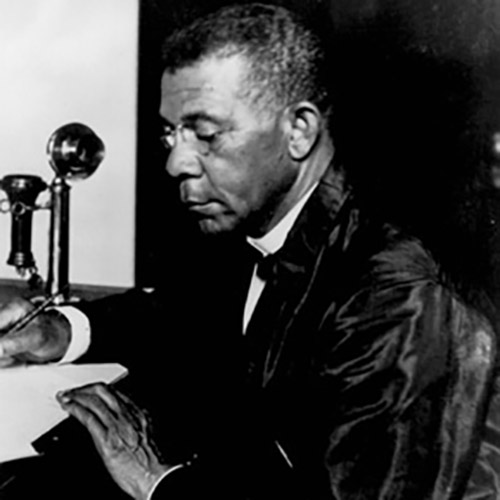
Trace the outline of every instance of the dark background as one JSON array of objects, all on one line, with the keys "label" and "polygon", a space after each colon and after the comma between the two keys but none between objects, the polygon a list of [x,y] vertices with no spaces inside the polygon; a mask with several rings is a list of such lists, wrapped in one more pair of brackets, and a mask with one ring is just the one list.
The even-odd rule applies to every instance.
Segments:
[{"label": "dark background", "polygon": [[[335,75],[336,94],[334,130],[339,155],[352,173],[352,180],[364,193],[371,210],[410,228],[423,238],[444,264],[445,270],[474,294],[483,288],[500,304],[500,237],[497,230],[500,219],[499,193],[491,181],[491,171],[496,159],[493,153],[492,133],[500,129],[500,8],[495,0],[282,0],[272,2],[294,9],[305,15],[329,37],[335,60],[331,70]],[[230,2],[221,0],[140,0],[138,110],[136,282],[140,287],[154,284],[164,264],[175,262],[196,240],[176,203],[176,192],[164,171],[165,154],[158,140],[160,129],[158,120],[161,41],[170,31],[204,12],[210,11]]]}]

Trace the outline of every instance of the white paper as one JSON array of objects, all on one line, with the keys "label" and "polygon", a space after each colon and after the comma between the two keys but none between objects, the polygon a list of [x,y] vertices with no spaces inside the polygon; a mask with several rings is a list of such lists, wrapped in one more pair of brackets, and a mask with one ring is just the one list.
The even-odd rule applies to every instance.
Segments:
[{"label": "white paper", "polygon": [[28,366],[0,369],[0,462],[31,456],[38,454],[30,444],[35,440],[67,417],[67,413],[63,411],[55,398],[56,392],[100,381],[108,383],[116,380],[127,373],[127,369],[118,364],[69,364],[59,365],[55,364],[39,366]]}]

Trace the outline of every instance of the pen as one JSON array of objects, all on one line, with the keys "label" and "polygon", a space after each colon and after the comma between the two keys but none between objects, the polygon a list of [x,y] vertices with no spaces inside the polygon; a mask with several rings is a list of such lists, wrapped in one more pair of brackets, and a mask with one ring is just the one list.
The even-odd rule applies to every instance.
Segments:
[{"label": "pen", "polygon": [[63,291],[59,290],[48,297],[41,303],[36,307],[24,316],[9,329],[6,334],[12,333],[22,329],[29,323],[38,315],[44,311],[47,307],[51,305],[54,301]]}]

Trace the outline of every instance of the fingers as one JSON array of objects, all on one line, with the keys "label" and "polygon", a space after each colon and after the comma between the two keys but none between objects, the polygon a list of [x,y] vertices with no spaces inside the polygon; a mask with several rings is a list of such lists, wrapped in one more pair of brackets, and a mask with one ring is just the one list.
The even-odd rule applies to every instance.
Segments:
[{"label": "fingers", "polygon": [[0,369],[10,367],[15,365],[16,363],[17,365],[17,360],[14,358],[10,357],[6,357],[4,358],[0,357]]},{"label": "fingers", "polygon": [[57,394],[56,397],[62,408],[75,418],[88,429],[97,445],[106,439],[108,423],[111,419],[109,414],[111,411],[110,407],[115,406],[105,389],[104,384],[92,384],[76,389],[62,392]]},{"label": "fingers", "polygon": [[97,383],[84,386],[58,394],[57,398],[63,408],[76,418],[92,432],[95,432],[100,434],[108,429],[113,429],[120,426],[131,425],[134,427],[140,426],[135,409],[135,405],[122,395],[103,383]]},{"label": "fingers", "polygon": [[91,435],[97,450],[105,466],[117,484],[133,498],[148,498],[154,485],[161,476],[170,468],[163,463],[155,445],[149,434],[144,413],[129,398],[108,386],[102,383],[98,383],[59,393],[56,398],[64,408],[87,428]]},{"label": "fingers", "polygon": [[109,457],[126,450],[131,453],[140,448],[147,431],[147,417],[130,400],[103,383],[98,383],[85,386],[58,394],[57,398],[63,408],[85,426],[90,433],[98,450],[103,457]]},{"label": "fingers", "polygon": [[35,307],[31,302],[20,297],[16,297],[8,302],[0,304],[0,331],[7,330],[20,320],[23,317]]},{"label": "fingers", "polygon": [[104,406],[105,407],[114,413],[118,413],[120,409],[116,396],[109,386],[104,383],[100,382],[98,383],[94,383],[79,387],[65,392],[65,396],[73,400],[90,407],[96,405],[96,410]]},{"label": "fingers", "polygon": [[[30,302],[20,298],[16,298],[8,303],[0,306],[0,367],[11,364],[9,360],[13,357],[30,349],[34,342],[38,342],[38,339],[30,339],[31,334],[26,330],[21,330],[18,332],[7,333],[6,331],[14,325],[30,311],[35,307]],[[1,330],[4,330],[3,334]]]},{"label": "fingers", "polygon": [[111,392],[107,385],[103,383],[96,383],[87,385],[59,393],[56,396],[61,405],[71,413],[77,408],[93,413],[101,421],[109,418],[109,413],[114,416],[118,414],[120,410],[119,405],[115,396]]},{"label": "fingers", "polygon": [[148,412],[144,409],[139,409],[133,401],[127,396],[125,394],[118,391],[114,391],[115,395],[118,401],[120,402],[122,409],[126,411],[130,419],[135,421],[137,427],[141,427],[143,428],[147,426],[149,422]]},{"label": "fingers", "polygon": [[13,358],[22,363],[41,363],[58,360],[62,357],[67,350],[71,337],[71,326],[65,317],[58,312],[53,310],[49,310],[41,313],[36,316],[22,329],[3,333],[0,332],[0,369],[7,358]]}]

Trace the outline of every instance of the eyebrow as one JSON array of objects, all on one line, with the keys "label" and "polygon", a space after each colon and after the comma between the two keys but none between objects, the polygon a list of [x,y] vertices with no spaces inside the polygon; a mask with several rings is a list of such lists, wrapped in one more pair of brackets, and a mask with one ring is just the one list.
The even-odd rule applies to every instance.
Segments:
[{"label": "eyebrow", "polygon": [[[225,121],[225,120],[209,114],[203,111],[194,111],[196,112],[191,112],[184,115],[181,120],[183,124],[184,123],[192,124],[198,121],[204,121],[213,123],[218,125],[222,125]],[[161,115],[160,114],[160,118],[162,122],[163,126],[169,126],[171,127],[175,125]]]}]

